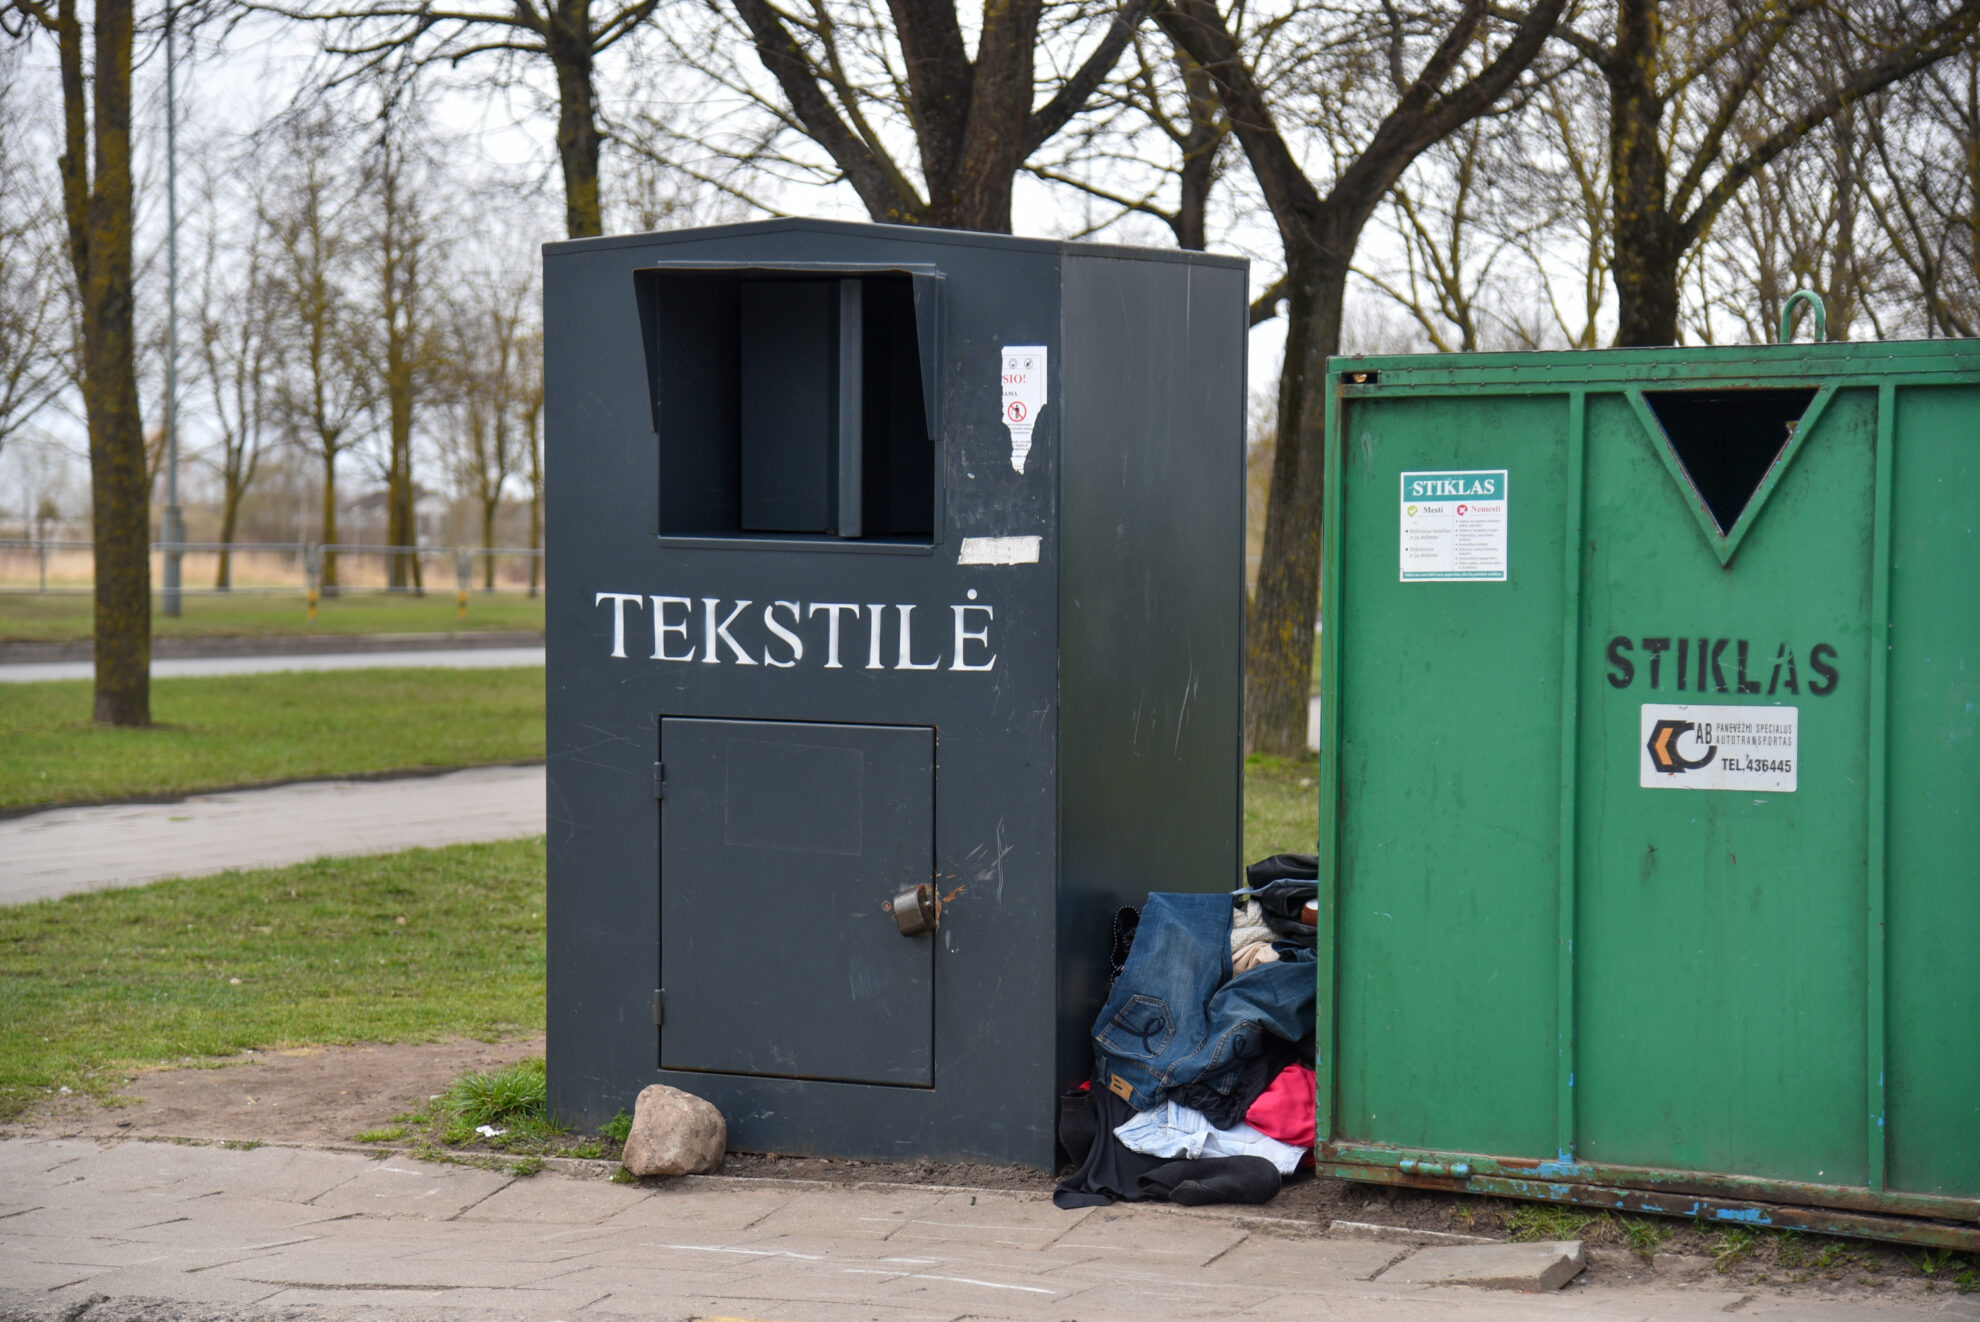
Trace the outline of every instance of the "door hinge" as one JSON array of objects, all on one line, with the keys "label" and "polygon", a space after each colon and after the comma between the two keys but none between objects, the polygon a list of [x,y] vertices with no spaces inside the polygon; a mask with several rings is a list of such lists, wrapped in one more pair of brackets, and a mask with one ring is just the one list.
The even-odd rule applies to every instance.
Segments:
[{"label": "door hinge", "polygon": [[657,989],[653,992],[651,1004],[652,1021],[655,1027],[663,1026],[665,1014],[665,1000],[666,994],[664,989]]},{"label": "door hinge", "polygon": [[664,799],[666,791],[665,786],[664,763],[657,761],[654,765],[654,779],[653,784],[655,799]]}]

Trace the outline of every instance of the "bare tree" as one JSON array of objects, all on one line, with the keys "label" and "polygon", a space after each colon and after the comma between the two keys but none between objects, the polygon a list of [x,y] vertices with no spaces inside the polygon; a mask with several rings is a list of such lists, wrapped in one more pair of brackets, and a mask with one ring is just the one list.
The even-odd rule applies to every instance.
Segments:
[{"label": "bare tree", "polygon": [[[788,6],[769,0],[732,0],[734,13],[710,0],[711,32],[674,40],[673,53],[767,115],[768,135],[727,149],[754,169],[794,171],[848,184],[873,220],[1009,233],[1014,178],[1027,160],[1082,110],[1109,74],[1145,14],[1148,0],[1123,0],[1118,10],[1069,5],[1048,10],[1044,0],[996,0],[966,18],[953,0],[811,0]],[[824,160],[782,154],[773,144],[782,133],[804,138]],[[767,91],[741,58],[751,50],[776,87]],[[1076,64],[1039,75],[1038,62],[1077,54]]]},{"label": "bare tree", "polygon": [[402,0],[359,0],[353,4],[328,6],[251,3],[250,8],[332,26],[328,51],[344,63],[347,76],[371,75],[406,64],[416,69],[493,61],[498,86],[519,86],[531,71],[547,65],[556,87],[557,115],[555,142],[564,181],[567,235],[574,238],[601,234],[600,165],[604,134],[600,123],[597,66],[601,56],[646,24],[659,0],[601,3],[597,0],[464,0],[444,7]]},{"label": "bare tree", "polygon": [[[1596,68],[1608,90],[1609,156],[1614,213],[1614,278],[1618,301],[1618,345],[1674,344],[1680,325],[1682,266],[1731,201],[1764,167],[1844,109],[1956,52],[1980,27],[1980,0],[1850,0],[1682,0],[1616,0],[1583,25],[1563,27],[1560,35]],[[1829,44],[1830,59],[1800,62],[1793,81],[1773,78],[1784,49],[1819,38],[1822,18],[1843,24],[1846,40]]]},{"label": "bare tree", "polygon": [[[374,300],[367,337],[371,370],[383,387],[387,443],[382,468],[386,486],[388,544],[401,547],[418,546],[414,452],[416,413],[431,391],[440,363],[439,335],[433,325],[435,237],[427,183],[432,165],[424,108],[415,86],[380,83],[378,109],[367,153],[370,281]],[[390,560],[388,584],[395,590],[423,590],[422,566],[416,553],[394,553]]]},{"label": "bare tree", "polygon": [[69,289],[62,273],[60,207],[23,147],[23,129],[33,113],[17,86],[24,51],[20,42],[0,48],[0,123],[8,127],[0,133],[0,449],[66,386],[66,362],[70,336]]},{"label": "bare tree", "polygon": [[[363,195],[355,169],[338,151],[347,127],[329,111],[315,110],[292,116],[277,128],[284,162],[264,194],[271,245],[270,282],[285,341],[275,401],[290,437],[322,466],[321,540],[326,544],[338,542],[338,462],[363,436],[357,428],[372,398],[352,289],[361,257],[355,237]],[[322,557],[321,582],[326,591],[339,587],[337,556],[328,552]]]},{"label": "bare tree", "polygon": [[[533,273],[519,277],[489,276],[470,282],[460,308],[452,360],[456,373],[457,422],[451,446],[458,485],[476,505],[482,549],[491,550],[496,544],[496,522],[508,480],[533,461],[526,449],[534,425],[536,369],[524,360],[539,342],[532,324]],[[494,589],[494,558],[484,557],[484,589]]]},{"label": "bare tree", "polygon": [[[519,346],[517,405],[522,432],[530,495],[527,537],[527,546],[533,553],[542,550],[544,483],[542,436],[544,385],[542,357],[543,338],[541,325],[537,323],[522,339]],[[542,562],[534,553],[528,564],[528,594],[535,598],[542,582]]]},{"label": "bare tree", "polygon": [[1102,204],[1102,213],[1071,233],[1082,238],[1128,217],[1146,216],[1163,224],[1179,248],[1199,251],[1207,247],[1212,191],[1231,163],[1229,127],[1211,77],[1187,54],[1144,29],[1137,29],[1119,72],[1096,92],[1086,113],[1075,118],[1050,144],[1050,156],[1027,163],[1028,172]]},{"label": "bare tree", "polygon": [[[1419,11],[1391,3],[1369,13],[1320,7],[1304,15],[1303,48],[1314,53],[1303,100],[1276,94],[1259,75],[1262,33],[1244,29],[1244,11],[1221,12],[1212,0],[1158,0],[1153,15],[1168,37],[1211,75],[1276,224],[1285,257],[1288,332],[1281,380],[1273,475],[1256,597],[1247,621],[1245,734],[1247,747],[1260,752],[1303,755],[1320,563],[1326,358],[1339,350],[1345,290],[1361,232],[1406,170],[1428,148],[1494,107],[1539,56],[1566,0],[1539,0],[1513,21],[1494,21],[1484,0],[1465,0],[1451,14],[1436,5]],[[1280,124],[1303,124],[1321,137],[1331,174],[1316,183]]]},{"label": "bare tree", "polygon": [[[220,552],[214,585],[221,591],[231,589],[231,546],[236,536],[242,503],[264,458],[274,409],[268,393],[278,374],[274,287],[269,268],[268,208],[259,199],[234,197],[222,181],[209,175],[202,187],[200,268],[195,284],[194,313],[197,367],[205,389],[214,442],[207,457],[221,482]],[[251,156],[244,164],[252,179],[258,164]],[[238,235],[238,245],[226,242],[227,235]]]},{"label": "bare tree", "polygon": [[1909,300],[1915,300],[1917,329],[1928,335],[1970,337],[1980,334],[1980,51],[1970,47],[1894,92],[1890,113],[1866,115],[1862,124],[1872,174],[1863,195],[1893,261],[1906,273]]},{"label": "bare tree", "polygon": [[150,600],[149,537],[143,431],[135,368],[131,95],[135,24],[132,0],[96,0],[88,30],[93,56],[85,59],[85,25],[73,0],[5,0],[0,6],[0,28],[15,39],[37,30],[55,39],[63,94],[63,149],[59,163],[70,260],[79,296],[83,369],[82,391],[90,444],[95,566],[94,610],[95,672],[94,719],[125,727],[149,725]]}]

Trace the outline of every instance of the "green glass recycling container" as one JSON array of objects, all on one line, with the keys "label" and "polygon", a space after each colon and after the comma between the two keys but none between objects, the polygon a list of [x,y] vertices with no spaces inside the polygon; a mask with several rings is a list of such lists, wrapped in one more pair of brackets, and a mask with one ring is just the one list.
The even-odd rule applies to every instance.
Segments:
[{"label": "green glass recycling container", "polygon": [[1334,1176],[1980,1249],[1980,407],[1980,341],[1923,341],[1334,359],[1330,365],[1322,687],[1319,1163]]}]

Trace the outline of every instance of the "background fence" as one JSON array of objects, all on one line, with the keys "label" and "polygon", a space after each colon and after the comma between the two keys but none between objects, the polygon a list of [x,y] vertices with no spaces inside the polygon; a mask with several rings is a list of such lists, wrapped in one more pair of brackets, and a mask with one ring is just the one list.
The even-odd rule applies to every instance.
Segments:
[{"label": "background fence", "polygon": [[[367,593],[530,593],[544,590],[544,552],[540,549],[508,547],[400,547],[358,544],[280,543],[158,543],[151,544],[151,578],[154,595],[162,589],[167,552],[180,553],[181,592],[187,596],[225,594],[290,594],[318,596]],[[83,539],[0,539],[0,594],[89,594],[94,586],[93,543]],[[222,556],[226,557],[228,586],[219,586]]]}]

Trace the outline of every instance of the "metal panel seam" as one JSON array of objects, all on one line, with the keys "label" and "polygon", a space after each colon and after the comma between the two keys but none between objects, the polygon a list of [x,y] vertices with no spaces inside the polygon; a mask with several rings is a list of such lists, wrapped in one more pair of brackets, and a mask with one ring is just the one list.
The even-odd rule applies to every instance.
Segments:
[{"label": "metal panel seam", "polygon": [[1887,379],[1878,386],[1875,457],[1869,712],[1867,787],[1866,964],[1866,1004],[1867,1182],[1872,1191],[1886,1191],[1888,1136],[1886,1088],[1886,895],[1888,671],[1891,631],[1890,598],[1894,444],[1895,384]]},{"label": "metal panel seam", "polygon": [[1342,527],[1344,455],[1348,432],[1337,378],[1331,381],[1325,398],[1324,457],[1321,671],[1320,792],[1317,803],[1320,898],[1316,944],[1318,1081],[1316,1091],[1316,1144],[1334,1138],[1337,1107],[1339,1032],[1338,942],[1339,924],[1339,734],[1342,697],[1338,663],[1342,616],[1340,588],[1345,541]]},{"label": "metal panel seam", "polygon": [[1557,1051],[1557,1148],[1560,1161],[1573,1161],[1576,1144],[1575,1111],[1575,1036],[1576,834],[1577,830],[1581,605],[1581,552],[1584,488],[1586,390],[1576,389],[1568,392],[1568,439],[1563,566],[1560,791],[1561,811],[1557,881],[1557,1003],[1555,1028]]}]

